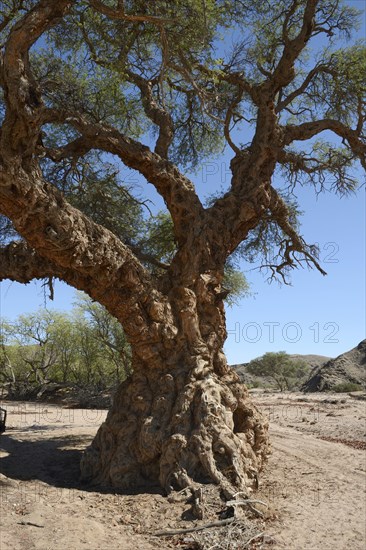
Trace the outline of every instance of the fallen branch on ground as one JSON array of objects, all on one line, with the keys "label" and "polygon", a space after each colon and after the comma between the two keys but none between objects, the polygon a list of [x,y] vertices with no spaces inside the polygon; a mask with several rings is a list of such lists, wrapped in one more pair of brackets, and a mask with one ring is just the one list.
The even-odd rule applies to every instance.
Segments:
[{"label": "fallen branch on ground", "polygon": [[252,537],[244,544],[243,549],[248,547],[250,544],[250,543],[259,538],[263,537],[265,534],[266,533],[262,532]]},{"label": "fallen branch on ground", "polygon": [[226,519],[194,527],[185,529],[180,529],[164,531],[159,531],[153,534],[155,536],[173,536],[173,535],[189,533],[211,528],[220,527],[227,525],[235,521],[236,517],[232,517]]},{"label": "fallen branch on ground", "polygon": [[23,520],[23,521],[18,522],[19,526],[20,525],[32,526],[40,528],[44,528],[44,525],[42,525],[32,522]]},{"label": "fallen branch on ground", "polygon": [[252,500],[247,499],[245,500],[231,500],[226,502],[226,505],[229,506],[242,505],[261,504],[267,507],[268,507],[268,504],[263,501],[254,499]]}]

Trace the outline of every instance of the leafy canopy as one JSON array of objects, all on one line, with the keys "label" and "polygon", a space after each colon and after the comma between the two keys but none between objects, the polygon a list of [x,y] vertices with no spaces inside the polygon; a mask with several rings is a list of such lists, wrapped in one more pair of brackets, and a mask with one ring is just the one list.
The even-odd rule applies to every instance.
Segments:
[{"label": "leafy canopy", "polygon": [[[353,168],[358,160],[365,166],[364,143],[366,51],[364,41],[351,42],[352,32],[359,27],[360,12],[340,0],[232,0],[144,1],[80,0],[74,2],[69,13],[41,37],[31,50],[31,68],[45,104],[49,109],[83,116],[90,122],[109,125],[128,138],[155,144],[155,151],[182,170],[196,170],[203,161],[231,147],[236,157],[250,153],[260,132],[261,94],[267,89],[275,94],[275,110],[279,125],[286,130],[306,124],[308,136],[289,139],[277,157],[272,179],[285,189],[281,195],[286,205],[287,224],[280,223],[278,215],[268,207],[237,253],[249,261],[259,256],[267,264],[269,252],[275,247],[279,250],[280,270],[290,265],[288,240],[298,228],[298,207],[292,193],[296,185],[308,183],[321,189],[329,187],[343,193],[354,191],[359,184]],[[176,253],[174,225],[165,212],[148,219],[141,206],[147,203],[133,187],[122,180],[119,163],[100,151],[70,145],[82,137],[81,131],[65,120],[43,124],[41,165],[46,178],[63,191],[72,204],[112,231],[132,248],[142,261],[154,271],[163,269]],[[1,5],[0,41],[4,44],[11,25],[39,3],[34,0],[8,0]],[[309,123],[332,120],[333,138],[322,129],[311,131]],[[8,219],[0,218],[0,238],[14,235]],[[340,123],[358,135],[350,140]],[[233,273],[234,257],[229,264],[227,273]],[[4,115],[4,105],[0,98],[0,117]]]}]

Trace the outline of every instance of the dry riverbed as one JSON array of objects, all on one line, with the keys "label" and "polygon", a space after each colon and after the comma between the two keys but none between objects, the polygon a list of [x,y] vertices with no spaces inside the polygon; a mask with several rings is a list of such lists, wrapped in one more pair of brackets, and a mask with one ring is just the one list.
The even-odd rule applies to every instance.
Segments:
[{"label": "dry riverbed", "polygon": [[201,521],[194,520],[185,499],[172,503],[156,488],[131,494],[82,486],[79,481],[79,462],[82,451],[92,439],[98,427],[105,417],[107,411],[63,408],[43,403],[2,403],[8,410],[7,432],[0,436],[0,550],[7,550],[105,550],[167,549],[172,548],[226,550],[273,548],[292,550],[342,550],[346,548],[364,550],[366,542],[366,401],[344,394],[258,393],[252,396],[269,417],[271,428],[272,454],[260,481],[260,490],[252,497],[267,504],[257,504],[257,512],[248,510],[239,523],[166,537],[155,536],[157,530],[186,529],[218,520],[219,509],[210,488],[205,489],[206,517]]}]

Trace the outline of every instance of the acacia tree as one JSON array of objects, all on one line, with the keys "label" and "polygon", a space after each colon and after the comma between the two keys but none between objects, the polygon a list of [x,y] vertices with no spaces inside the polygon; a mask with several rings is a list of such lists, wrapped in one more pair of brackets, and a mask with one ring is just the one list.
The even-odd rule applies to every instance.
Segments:
[{"label": "acacia tree", "polygon": [[113,316],[109,315],[105,308],[98,303],[94,303],[84,294],[78,294],[76,304],[77,308],[80,312],[84,321],[86,320],[91,335],[99,349],[99,353],[108,360],[109,363],[114,366],[113,380],[115,384],[119,383],[127,377],[130,373],[131,358],[130,357],[130,350],[123,330],[120,324]]},{"label": "acacia tree", "polygon": [[294,359],[285,352],[283,350],[279,352],[267,352],[264,355],[249,362],[247,368],[249,373],[254,375],[267,377],[272,380],[280,391],[290,390],[303,379],[310,369],[307,366],[303,361]]},{"label": "acacia tree", "polygon": [[[117,392],[112,409],[81,462],[83,478],[119,486],[134,485],[148,478],[159,482],[167,491],[203,481],[214,481],[229,495],[254,485],[268,451],[267,422],[248,398],[248,392],[228,366],[222,349],[226,336],[222,282],[226,260],[239,247],[254,240],[266,252],[265,236],[272,231],[278,244],[278,259],[268,264],[274,275],[285,276],[288,269],[304,264],[320,269],[315,247],[307,246],[276,183],[279,171],[292,189],[306,181],[346,192],[357,185],[350,171],[355,160],[366,166],[364,124],[365,49],[359,43],[337,50],[335,39],[347,38],[356,24],[357,14],[338,0],[223,1],[219,0],[156,1],[58,0],[11,0],[2,3],[0,83],[3,89],[0,146],[0,210],[22,238],[1,248],[0,277],[26,283],[32,279],[57,277],[88,294],[107,308],[122,324],[132,349],[133,373]],[[176,250],[169,264],[147,256],[130,236],[125,237],[102,216],[96,224],[88,209],[70,199],[77,189],[62,186],[77,172],[79,185],[99,183],[107,176],[98,174],[112,154],[119,162],[144,177],[163,198],[172,219]],[[232,152],[230,186],[205,208],[187,174],[191,168],[226,145]],[[221,38],[230,37],[225,46]]]}]

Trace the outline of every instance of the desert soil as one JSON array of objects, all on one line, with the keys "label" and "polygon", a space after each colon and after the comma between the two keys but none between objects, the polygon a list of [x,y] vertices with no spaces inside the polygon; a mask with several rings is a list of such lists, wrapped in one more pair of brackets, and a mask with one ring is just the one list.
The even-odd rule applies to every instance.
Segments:
[{"label": "desert soil", "polygon": [[91,440],[107,411],[72,409],[41,403],[2,402],[8,411],[7,432],[0,436],[0,550],[105,550],[169,549],[173,548],[227,550],[274,548],[293,550],[343,550],[347,548],[364,550],[366,543],[366,401],[344,394],[258,393],[252,396],[269,417],[271,429],[272,454],[260,481],[260,489],[251,497],[266,503],[256,505],[258,512],[246,510],[246,515],[236,524],[172,536],[155,536],[156,531],[198,526],[218,519],[219,505],[213,500],[210,487],[203,489],[206,500],[206,516],[201,522],[192,518],[189,505],[183,497],[177,502],[170,502],[158,488],[142,489],[134,494],[82,486],[79,481],[79,462],[82,451]]}]

